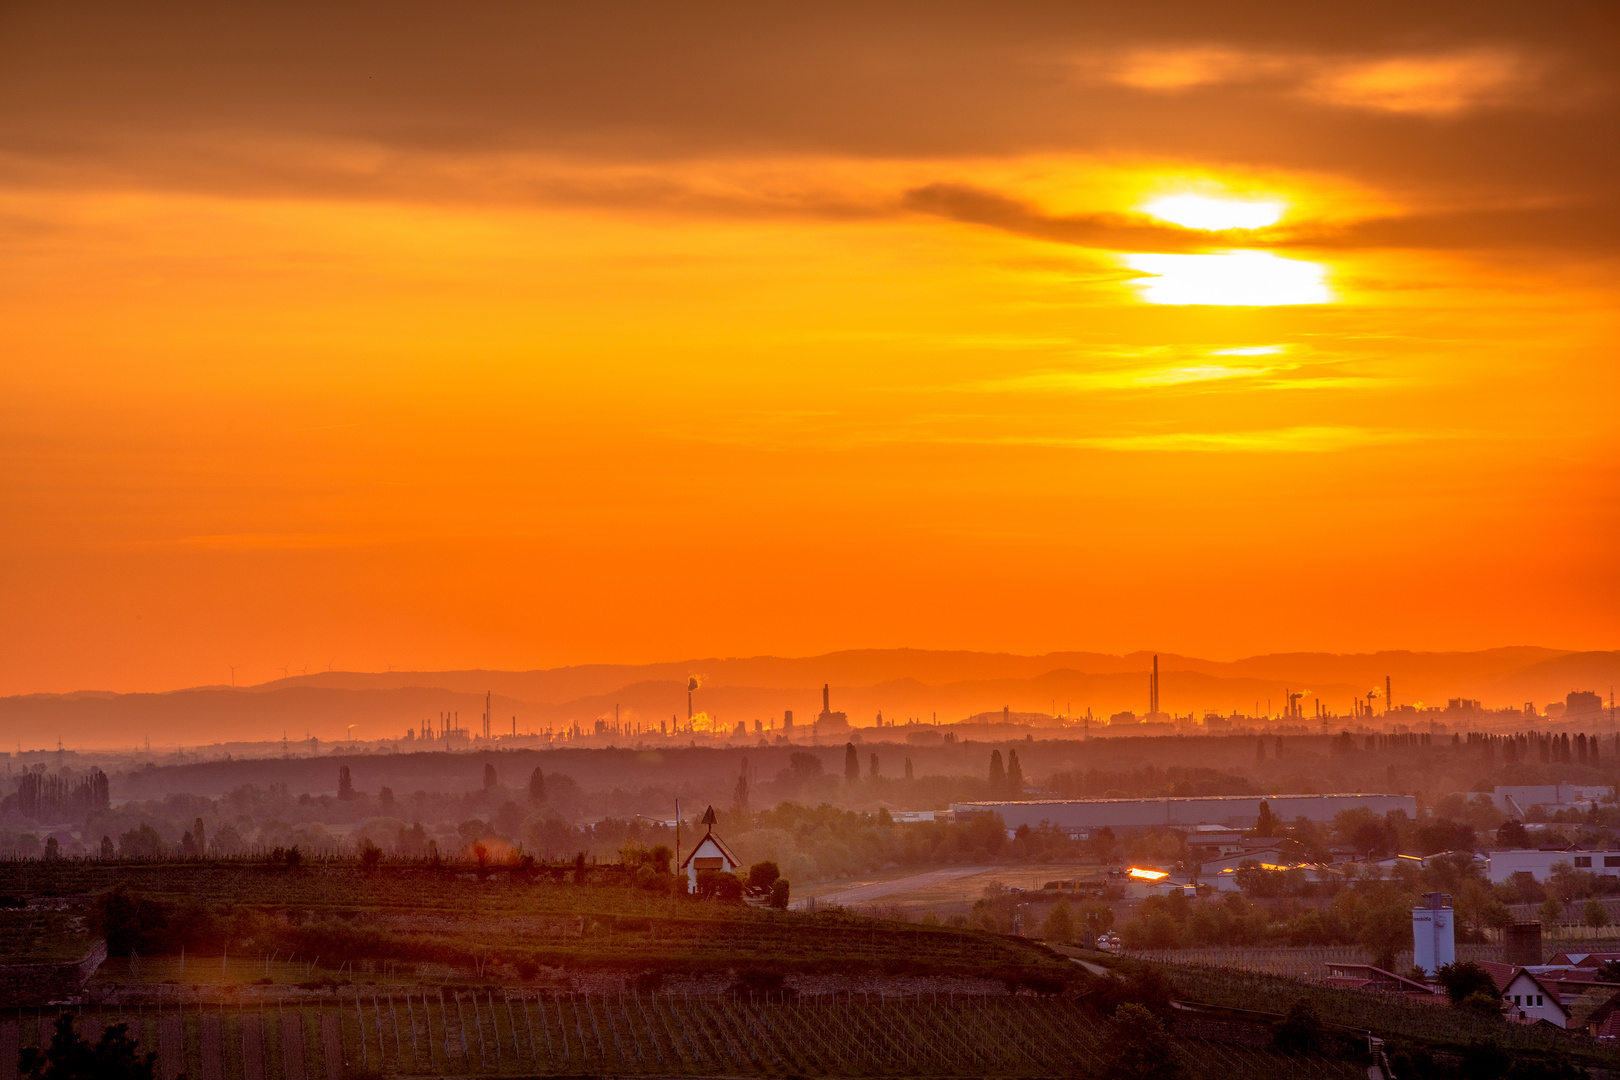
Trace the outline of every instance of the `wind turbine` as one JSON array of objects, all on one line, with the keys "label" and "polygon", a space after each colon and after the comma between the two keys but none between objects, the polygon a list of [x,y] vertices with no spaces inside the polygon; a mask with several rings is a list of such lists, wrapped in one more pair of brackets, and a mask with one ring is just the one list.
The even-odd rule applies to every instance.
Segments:
[{"label": "wind turbine", "polygon": [[228,665],[231,673],[231,684],[234,688],[235,684],[235,675],[240,665]]}]

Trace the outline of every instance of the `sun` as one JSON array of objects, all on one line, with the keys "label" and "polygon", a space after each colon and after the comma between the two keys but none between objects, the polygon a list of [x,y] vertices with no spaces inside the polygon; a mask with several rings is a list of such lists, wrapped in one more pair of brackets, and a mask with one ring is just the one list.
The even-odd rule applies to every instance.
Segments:
[{"label": "sun", "polygon": [[1287,204],[1278,200],[1251,200],[1188,194],[1162,196],[1139,206],[1140,211],[1156,218],[1189,228],[1213,231],[1232,229],[1258,229],[1274,224],[1283,216]]},{"label": "sun", "polygon": [[1334,300],[1322,265],[1306,261],[1282,258],[1267,252],[1241,250],[1207,254],[1128,254],[1121,261],[1145,276],[1133,282],[1145,302],[1169,305],[1273,306],[1330,303]]}]

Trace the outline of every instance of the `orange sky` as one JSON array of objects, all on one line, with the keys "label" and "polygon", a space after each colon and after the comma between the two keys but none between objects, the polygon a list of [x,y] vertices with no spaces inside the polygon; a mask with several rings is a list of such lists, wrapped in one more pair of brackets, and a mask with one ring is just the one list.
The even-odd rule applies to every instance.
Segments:
[{"label": "orange sky", "polygon": [[1222,658],[1275,649],[1472,648],[1511,643],[1613,649],[1617,630],[1616,222],[1617,21],[1611,4],[1308,7],[1165,5],[1135,15],[1053,4],[748,4],[696,6],[278,6],[258,12],[94,4],[0,9],[0,612],[0,692],[160,688],[322,669],[517,667],[895,645],[1016,650],[1156,648]]}]

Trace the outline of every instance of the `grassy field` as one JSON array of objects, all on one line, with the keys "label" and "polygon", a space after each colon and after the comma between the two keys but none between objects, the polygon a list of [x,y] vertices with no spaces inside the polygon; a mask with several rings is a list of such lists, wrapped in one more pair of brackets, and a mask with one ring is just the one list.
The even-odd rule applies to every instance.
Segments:
[{"label": "grassy field", "polygon": [[991,883],[1028,890],[1038,890],[1048,881],[1098,876],[1102,868],[1097,863],[1023,863],[971,868],[971,873],[941,881],[933,873],[941,868],[920,871],[914,867],[859,877],[819,883],[797,892],[796,896],[836,902],[840,894],[868,885],[883,883],[894,885],[916,878],[919,886],[890,892],[871,902],[898,909],[910,918],[932,913],[942,915],[966,913]]}]

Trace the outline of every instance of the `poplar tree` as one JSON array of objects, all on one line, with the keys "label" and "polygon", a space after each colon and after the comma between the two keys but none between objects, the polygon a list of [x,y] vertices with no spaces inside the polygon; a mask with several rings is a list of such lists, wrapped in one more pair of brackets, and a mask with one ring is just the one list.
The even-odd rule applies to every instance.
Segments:
[{"label": "poplar tree", "polygon": [[1015,749],[1009,749],[1007,769],[1007,790],[1010,797],[1016,799],[1022,796],[1024,787],[1024,778],[1022,769]]},{"label": "poplar tree", "polygon": [[528,784],[529,800],[534,803],[544,803],[547,799],[547,794],[544,776],[541,768],[537,766],[532,772]]},{"label": "poplar tree", "polygon": [[846,780],[850,783],[856,783],[860,778],[860,768],[858,755],[853,743],[846,743],[845,758],[845,770]]},{"label": "poplar tree", "polygon": [[1006,781],[1006,774],[999,749],[992,750],[992,755],[989,768],[989,782],[993,794],[998,794],[1005,789]]}]

